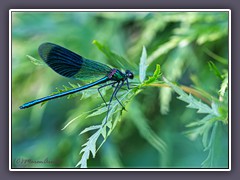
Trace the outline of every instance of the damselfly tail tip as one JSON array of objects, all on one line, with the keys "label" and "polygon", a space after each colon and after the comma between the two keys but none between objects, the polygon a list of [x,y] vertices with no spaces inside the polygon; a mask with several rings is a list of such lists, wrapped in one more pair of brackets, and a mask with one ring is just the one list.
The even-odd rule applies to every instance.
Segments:
[{"label": "damselfly tail tip", "polygon": [[19,107],[19,109],[23,109],[27,108],[23,105]]}]

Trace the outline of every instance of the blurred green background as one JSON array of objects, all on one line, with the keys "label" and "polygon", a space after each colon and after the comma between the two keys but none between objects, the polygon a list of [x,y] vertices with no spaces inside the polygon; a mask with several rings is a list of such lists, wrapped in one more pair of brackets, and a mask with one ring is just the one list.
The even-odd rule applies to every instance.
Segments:
[{"label": "blurred green background", "polygon": [[[69,82],[80,83],[60,76],[46,66],[36,66],[29,60],[28,55],[40,60],[37,50],[40,44],[46,42],[56,43],[73,51],[87,58],[111,65],[114,59],[107,59],[104,55],[91,41],[96,40],[107,46],[113,51],[130,61],[138,65],[141,57],[142,47],[146,46],[149,64],[148,74],[152,74],[157,64],[161,65],[162,73],[170,80],[186,86],[203,90],[218,99],[221,81],[207,63],[211,60],[222,73],[228,71],[228,12],[222,12],[12,12],[12,160],[12,168],[74,168],[81,157],[79,153],[82,145],[86,141],[90,134],[78,135],[85,127],[99,123],[101,118],[78,120],[64,130],[60,130],[65,126],[66,122],[83,113],[99,106],[102,102],[101,98],[95,96],[84,99],[79,96],[70,99],[62,98],[51,101],[42,106],[38,105],[28,109],[20,110],[19,106],[31,100],[46,96]],[[121,120],[112,134],[100,149],[95,158],[89,158],[88,167],[101,168],[200,168],[202,163],[208,157],[208,152],[203,150],[201,137],[189,138],[184,132],[189,129],[185,125],[203,118],[203,114],[198,114],[195,110],[186,108],[187,104],[177,99],[177,95],[171,92],[169,88],[147,87],[127,105],[128,112],[124,112]],[[216,163],[212,167],[228,168],[228,126],[220,124],[221,132],[219,149]],[[163,153],[157,149],[151,139],[147,140],[141,122],[145,122],[151,130],[147,130],[165,142],[167,150]],[[29,159],[35,161],[51,161],[51,163],[21,162]]]}]

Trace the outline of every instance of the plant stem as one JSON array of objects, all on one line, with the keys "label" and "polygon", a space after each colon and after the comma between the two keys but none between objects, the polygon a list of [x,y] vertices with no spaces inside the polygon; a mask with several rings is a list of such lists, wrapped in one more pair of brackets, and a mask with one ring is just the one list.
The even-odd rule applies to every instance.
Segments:
[{"label": "plant stem", "polygon": [[[207,99],[207,98],[203,96],[201,92],[193,88],[188,87],[186,86],[180,85],[180,88],[184,91],[188,93],[190,93],[195,96],[202,100],[204,102],[208,104],[209,105],[211,105],[211,101]],[[170,88],[170,86],[166,84],[161,84],[151,83],[153,84],[149,84],[149,86],[160,87],[166,87]]]}]

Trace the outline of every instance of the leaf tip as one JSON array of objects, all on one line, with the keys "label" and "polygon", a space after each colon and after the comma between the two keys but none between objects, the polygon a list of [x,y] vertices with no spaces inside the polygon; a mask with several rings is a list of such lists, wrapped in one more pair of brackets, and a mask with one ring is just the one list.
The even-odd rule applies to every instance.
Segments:
[{"label": "leaf tip", "polygon": [[92,43],[93,44],[97,44],[97,40],[93,40]]}]

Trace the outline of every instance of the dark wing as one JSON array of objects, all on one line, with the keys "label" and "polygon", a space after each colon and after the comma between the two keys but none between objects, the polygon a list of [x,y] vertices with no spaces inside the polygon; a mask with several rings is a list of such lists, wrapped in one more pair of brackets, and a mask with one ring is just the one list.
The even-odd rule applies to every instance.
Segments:
[{"label": "dark wing", "polygon": [[106,76],[111,70],[111,68],[106,65],[103,64],[95,61],[86,59],[83,57],[67,49],[55,44],[51,43],[44,43],[42,44],[41,44],[38,50],[40,57],[45,61],[47,65],[53,69],[54,71],[63,76],[71,78],[76,78],[82,80],[90,80],[100,78]]}]

